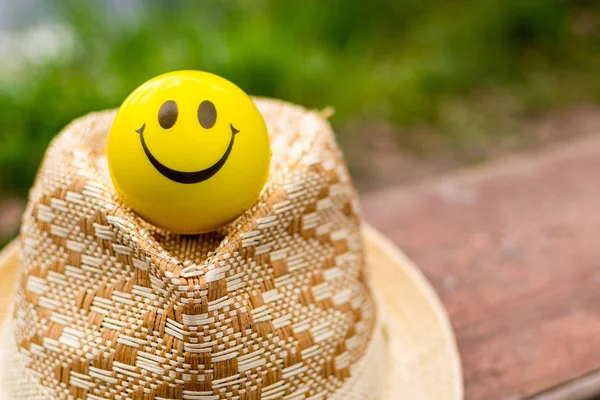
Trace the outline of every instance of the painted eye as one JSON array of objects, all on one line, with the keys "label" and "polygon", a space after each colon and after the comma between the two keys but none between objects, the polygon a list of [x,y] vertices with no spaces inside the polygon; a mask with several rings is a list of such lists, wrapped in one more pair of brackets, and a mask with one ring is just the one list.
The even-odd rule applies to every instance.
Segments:
[{"label": "painted eye", "polygon": [[172,100],[168,100],[163,103],[159,110],[158,115],[158,121],[161,127],[165,129],[170,129],[175,123],[177,119],[178,115],[178,108],[176,103]]},{"label": "painted eye", "polygon": [[203,128],[208,129],[212,128],[216,124],[217,113],[215,105],[210,100],[205,100],[199,105],[198,110],[198,119],[200,124]]}]

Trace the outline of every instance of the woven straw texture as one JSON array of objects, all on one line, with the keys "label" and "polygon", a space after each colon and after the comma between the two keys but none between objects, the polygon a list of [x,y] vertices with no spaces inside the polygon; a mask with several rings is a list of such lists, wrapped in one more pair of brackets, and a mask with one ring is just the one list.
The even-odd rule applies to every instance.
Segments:
[{"label": "woven straw texture", "polygon": [[161,399],[215,400],[220,399],[372,399],[385,361],[385,350],[374,301],[366,283],[356,195],[330,127],[321,114],[275,100],[255,99],[270,130],[273,154],[270,177],[258,203],[235,221],[216,232],[192,236],[174,235],[147,224],[119,201],[110,182],[103,150],[114,112],[91,114],[72,123],[51,143],[33,189],[22,223],[19,279],[10,342],[14,343],[7,382],[14,398]]}]

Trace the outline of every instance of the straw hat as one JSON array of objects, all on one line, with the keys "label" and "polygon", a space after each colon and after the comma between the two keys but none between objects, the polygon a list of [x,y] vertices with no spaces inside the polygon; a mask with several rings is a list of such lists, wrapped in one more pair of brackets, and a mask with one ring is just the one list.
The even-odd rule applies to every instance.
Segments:
[{"label": "straw hat", "polygon": [[[462,399],[460,366],[450,325],[431,287],[403,255],[384,237],[360,221],[356,196],[329,124],[321,114],[279,101],[255,99],[271,133],[273,159],[270,177],[258,203],[230,225],[209,234],[190,236],[174,235],[149,225],[121,203],[115,193],[106,169],[105,140],[114,112],[95,113],[71,123],[50,146],[30,196],[19,240],[5,248],[0,258],[3,276],[13,278],[18,269],[17,290],[10,303],[4,298],[0,308],[6,317],[4,322],[2,398],[175,399],[213,400],[220,399]],[[14,278],[1,281],[4,287],[14,286]]]}]

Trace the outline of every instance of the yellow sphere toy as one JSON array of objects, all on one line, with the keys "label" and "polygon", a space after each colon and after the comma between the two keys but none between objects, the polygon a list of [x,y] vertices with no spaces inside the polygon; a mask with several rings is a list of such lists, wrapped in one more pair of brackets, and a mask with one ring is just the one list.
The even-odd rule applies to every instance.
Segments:
[{"label": "yellow sphere toy", "polygon": [[232,221],[255,203],[267,179],[271,154],[268,133],[264,120],[250,97],[230,81],[210,73],[198,71],[178,71],[158,76],[137,88],[121,105],[113,122],[108,139],[107,150],[108,167],[115,187],[124,202],[146,220],[159,227],[178,233],[200,233],[213,230]]}]

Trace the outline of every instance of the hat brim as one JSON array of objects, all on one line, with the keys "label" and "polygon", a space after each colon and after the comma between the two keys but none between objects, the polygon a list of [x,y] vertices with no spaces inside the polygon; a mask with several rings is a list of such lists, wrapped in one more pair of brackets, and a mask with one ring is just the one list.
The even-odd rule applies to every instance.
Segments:
[{"label": "hat brim", "polygon": [[[372,286],[380,302],[385,325],[384,330],[388,343],[389,365],[386,385],[380,399],[446,400],[458,400],[463,398],[463,388],[460,362],[454,337],[447,315],[436,294],[424,277],[404,254],[384,236],[373,228],[365,224],[363,231]],[[0,252],[0,272],[4,278],[0,282],[0,321],[7,321],[10,303],[17,273],[17,258],[18,242],[14,241]],[[0,354],[2,354],[3,343],[0,341]],[[4,392],[0,386],[0,395]]]},{"label": "hat brim", "polygon": [[458,400],[463,398],[463,385],[460,360],[453,332],[445,310],[435,292],[426,279],[408,258],[386,237],[368,224],[364,224],[363,233],[368,266],[373,289],[380,301],[388,338],[388,352],[390,359],[388,381],[381,399],[448,400]]}]

